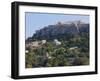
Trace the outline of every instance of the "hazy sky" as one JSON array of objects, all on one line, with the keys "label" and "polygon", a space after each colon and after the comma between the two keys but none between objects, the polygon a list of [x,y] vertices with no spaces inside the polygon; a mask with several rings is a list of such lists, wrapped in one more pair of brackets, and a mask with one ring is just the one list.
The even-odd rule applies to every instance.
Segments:
[{"label": "hazy sky", "polygon": [[33,34],[34,32],[35,34],[35,31],[40,29],[44,27],[45,26],[51,25],[55,24],[60,21],[63,22],[72,21],[76,21],[81,20],[83,22],[89,23],[89,16],[87,15],[81,15],[69,14],[71,15],[67,14],[58,14],[44,13],[37,13],[31,12],[33,13],[29,12],[26,12],[25,15],[25,22],[26,26],[25,24],[26,28],[26,31],[25,29],[26,33],[26,38],[32,36]]}]

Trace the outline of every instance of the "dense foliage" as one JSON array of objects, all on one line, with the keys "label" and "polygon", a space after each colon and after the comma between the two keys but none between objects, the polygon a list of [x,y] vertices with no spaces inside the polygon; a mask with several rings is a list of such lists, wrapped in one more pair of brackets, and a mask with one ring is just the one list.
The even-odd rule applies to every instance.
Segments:
[{"label": "dense foliage", "polygon": [[[57,46],[51,41],[47,42],[43,45],[41,45],[41,47],[36,48],[32,50],[31,51],[31,47],[29,53],[26,53],[26,66],[27,68],[38,67],[47,67],[62,66],[68,66],[83,65],[88,65],[89,63],[89,39],[85,37],[79,37],[81,36],[73,38],[72,38],[68,41],[63,41],[62,39],[61,44],[62,45]],[[74,49],[70,49],[75,46],[76,46],[78,47]]]}]

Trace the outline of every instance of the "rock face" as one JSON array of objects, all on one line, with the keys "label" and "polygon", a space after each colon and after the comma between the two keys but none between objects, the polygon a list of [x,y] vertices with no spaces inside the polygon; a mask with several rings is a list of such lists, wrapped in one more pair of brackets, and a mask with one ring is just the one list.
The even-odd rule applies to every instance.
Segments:
[{"label": "rock face", "polygon": [[89,24],[87,23],[82,23],[80,21],[76,22],[64,23],[60,23],[59,25],[59,23],[55,25],[48,25],[48,26],[36,31],[35,35],[34,33],[33,36],[30,38],[34,40],[35,39],[40,40],[44,40],[42,39],[47,40],[60,39],[60,38],[65,39],[70,38],[68,37],[79,35],[83,33],[83,34],[88,33],[89,33]]}]

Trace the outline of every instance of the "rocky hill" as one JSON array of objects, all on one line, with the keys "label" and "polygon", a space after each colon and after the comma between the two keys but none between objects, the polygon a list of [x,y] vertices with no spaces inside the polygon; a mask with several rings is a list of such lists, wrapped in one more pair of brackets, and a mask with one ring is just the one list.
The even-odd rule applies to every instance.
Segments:
[{"label": "rocky hill", "polygon": [[64,23],[58,22],[58,23],[53,25],[49,25],[39,30],[37,30],[35,34],[32,34],[34,35],[26,40],[41,40],[45,39],[46,40],[61,39],[68,39],[74,36],[81,36],[83,34],[89,34],[89,24],[88,23],[84,23],[80,21],[74,21],[72,22],[68,22]]}]

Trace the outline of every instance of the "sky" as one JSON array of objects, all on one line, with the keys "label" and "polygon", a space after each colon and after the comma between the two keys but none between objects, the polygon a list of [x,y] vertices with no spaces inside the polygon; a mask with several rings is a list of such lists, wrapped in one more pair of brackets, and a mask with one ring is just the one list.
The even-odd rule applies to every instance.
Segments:
[{"label": "sky", "polygon": [[25,28],[26,34],[25,32],[26,36],[25,38],[27,39],[29,37],[33,36],[33,35],[36,31],[37,30],[38,30],[44,27],[49,25],[53,25],[60,21],[63,22],[72,21],[76,21],[81,20],[82,22],[89,23],[89,16],[87,15],[71,14],[62,14],[48,13],[43,13],[29,12],[25,12]]}]

